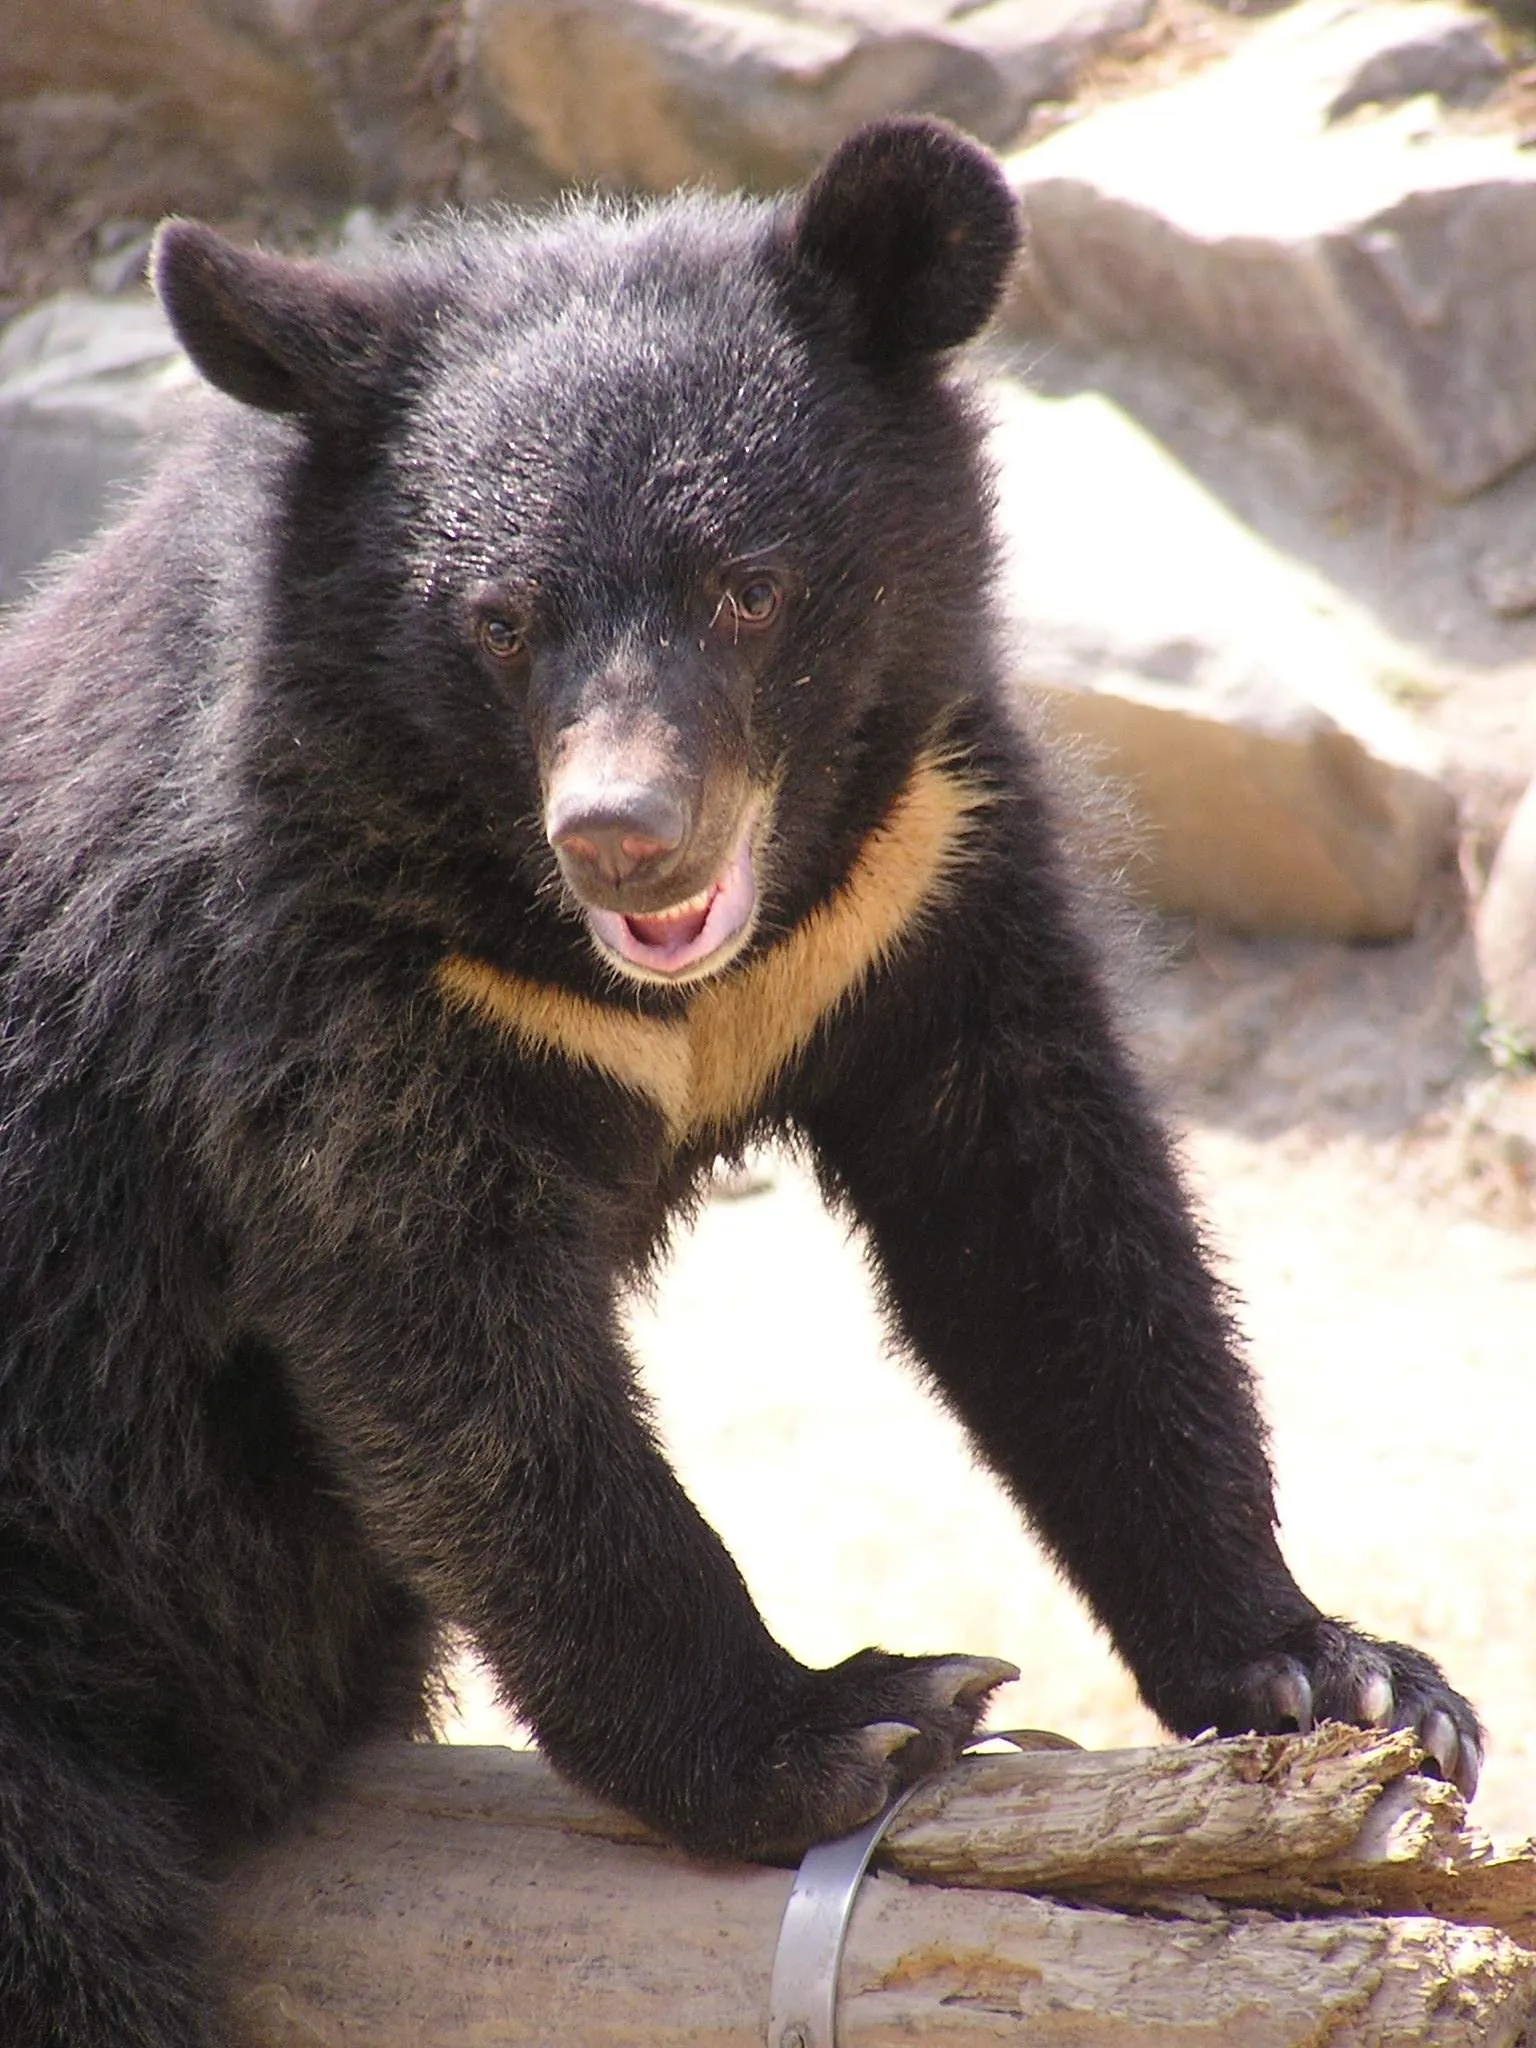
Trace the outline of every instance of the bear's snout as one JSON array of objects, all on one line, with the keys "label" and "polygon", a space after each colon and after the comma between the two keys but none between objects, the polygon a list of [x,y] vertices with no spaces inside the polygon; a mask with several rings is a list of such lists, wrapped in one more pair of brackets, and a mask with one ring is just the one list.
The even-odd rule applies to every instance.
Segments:
[{"label": "bear's snout", "polygon": [[544,814],[545,832],[578,910],[607,960],[645,980],[690,980],[715,971],[744,944],[756,916],[756,843],[763,810],[742,779],[728,774],[699,781],[682,772],[644,778],[614,774],[601,754],[593,758],[575,749],[548,780]]},{"label": "bear's snout", "polygon": [[690,807],[677,792],[653,782],[608,783],[571,776],[552,792],[546,811],[546,833],[571,884],[584,899],[636,882],[655,883],[668,879],[691,833]]}]

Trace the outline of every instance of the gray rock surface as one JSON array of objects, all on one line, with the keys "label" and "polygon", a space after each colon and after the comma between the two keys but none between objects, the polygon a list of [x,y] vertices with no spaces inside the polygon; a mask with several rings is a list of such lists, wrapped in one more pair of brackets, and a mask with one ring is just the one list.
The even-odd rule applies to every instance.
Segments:
[{"label": "gray rock surface", "polygon": [[1520,619],[1536,612],[1536,538],[1524,542],[1487,549],[1477,560],[1472,571],[1474,587],[1494,614],[1501,618]]},{"label": "gray rock surface", "polygon": [[143,473],[157,432],[196,382],[157,307],[146,297],[104,301],[72,293],[47,301],[0,331],[0,603],[21,595],[48,556],[86,541],[126,486]]},{"label": "gray rock surface", "polygon": [[1019,680],[1044,702],[1050,724],[1085,747],[1090,763],[1125,785],[1138,828],[1126,880],[1160,909],[1196,913],[1237,929],[1356,939],[1397,938],[1412,929],[1426,883],[1450,851],[1455,810],[1425,743],[1378,690],[1376,677],[1392,656],[1380,635],[1327,588],[1252,535],[1115,406],[1093,394],[1052,401],[1005,383],[994,388],[1002,511],[1010,549],[1006,596],[1017,631]]},{"label": "gray rock surface", "polygon": [[1452,498],[1475,491],[1536,450],[1536,161],[1510,133],[1466,132],[1428,95],[1380,105],[1377,95],[1443,76],[1455,95],[1499,62],[1484,17],[1446,0],[1306,0],[1256,30],[1232,57],[1168,90],[1108,105],[1018,155],[1013,166],[1028,220],[1030,264],[1019,319],[1199,355],[1279,401],[1343,417],[1436,490]]},{"label": "gray rock surface", "polygon": [[1330,123],[1364,106],[1388,104],[1429,93],[1449,103],[1474,102],[1500,80],[1509,68],[1485,17],[1469,15],[1459,19],[1434,8],[1422,11],[1417,27],[1406,21],[1384,46],[1353,67],[1325,112]]},{"label": "gray rock surface", "polygon": [[1087,57],[1146,18],[1150,0],[824,0],[793,0],[776,8],[716,0],[467,0],[463,49],[468,113],[481,151],[472,176],[486,185],[524,182],[536,171],[555,179],[653,190],[691,182],[772,188],[801,179],[850,128],[882,113],[920,110],[945,115],[997,145],[1016,138],[1033,104],[1066,93]]},{"label": "gray rock surface", "polygon": [[1497,854],[1477,916],[1475,931],[1478,960],[1483,980],[1492,1042],[1512,1056],[1528,1061],[1536,1052],[1536,787],[1533,783],[1517,808]]}]

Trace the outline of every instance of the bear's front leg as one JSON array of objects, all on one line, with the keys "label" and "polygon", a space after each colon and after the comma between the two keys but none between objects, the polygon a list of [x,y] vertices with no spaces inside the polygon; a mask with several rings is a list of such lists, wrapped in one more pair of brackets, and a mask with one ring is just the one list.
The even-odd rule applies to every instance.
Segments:
[{"label": "bear's front leg", "polygon": [[[507,1424],[508,1470],[495,1517],[460,1555],[454,1603],[552,1762],[573,1779],[639,1814],[671,1839],[705,1854],[795,1851],[867,1820],[918,1774],[951,1760],[972,1734],[989,1692],[1017,1672],[1007,1663],[964,1656],[900,1658],[868,1650],[827,1671],[804,1668],[769,1635],[730,1556],[688,1498],[652,1437],[622,1353],[565,1317],[553,1341],[524,1333],[518,1375],[528,1392]],[[553,1407],[536,1390],[559,1379],[565,1394]]]},{"label": "bear's front leg", "polygon": [[1153,1711],[1176,1732],[1306,1729],[1316,1717],[1413,1728],[1446,1777],[1470,1794],[1478,1778],[1482,1735],[1476,1715],[1428,1657],[1408,1646],[1377,1641],[1322,1615],[1297,1586],[1277,1546],[1271,1473],[1253,1389],[1164,1140],[1113,1034],[1091,961],[1072,928],[1025,808],[999,804],[957,897],[840,1021],[798,1079],[792,1113],[814,1142],[826,1185],[866,1226],[896,1327],[1117,1645]]},{"label": "bear's front leg", "polygon": [[[269,1207],[261,1270],[243,1283],[247,1304],[280,1353],[375,1544],[443,1616],[467,1628],[488,1660],[507,1702],[530,1723],[553,1764],[593,1792],[624,1806],[679,1843],[705,1853],[792,1852],[861,1823],[922,1771],[951,1759],[972,1734],[988,1694],[1014,1667],[965,1655],[903,1659],[869,1650],[828,1671],[804,1668],[770,1636],[724,1546],[694,1508],[658,1447],[617,1330],[616,1283],[598,1246],[604,1233],[565,1173],[526,1173],[516,1159],[457,1187],[423,1191],[423,1157],[466,1164],[476,1146],[416,1149],[413,1192],[385,1238],[375,1220],[332,1249],[319,1234],[275,1259]],[[445,1251],[435,1224],[445,1214],[461,1220]]]}]

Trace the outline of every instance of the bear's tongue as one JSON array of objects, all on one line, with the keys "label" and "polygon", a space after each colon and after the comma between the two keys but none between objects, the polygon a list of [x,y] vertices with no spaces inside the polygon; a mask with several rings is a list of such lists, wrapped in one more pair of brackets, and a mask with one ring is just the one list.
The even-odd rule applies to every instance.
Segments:
[{"label": "bear's tongue", "polygon": [[688,902],[661,913],[645,916],[629,914],[624,920],[634,938],[644,946],[672,948],[689,945],[699,938],[707,922],[711,906],[720,886],[715,884]]}]

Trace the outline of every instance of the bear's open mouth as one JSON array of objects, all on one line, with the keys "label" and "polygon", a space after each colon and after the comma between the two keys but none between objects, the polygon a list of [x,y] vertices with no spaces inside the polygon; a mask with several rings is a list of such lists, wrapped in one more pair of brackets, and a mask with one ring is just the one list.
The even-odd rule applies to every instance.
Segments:
[{"label": "bear's open mouth", "polygon": [[607,955],[641,978],[674,979],[696,978],[722,967],[748,938],[757,904],[754,847],[758,811],[755,805],[749,811],[727,863],[712,882],[688,898],[657,912],[630,914],[585,907],[588,924]]}]

